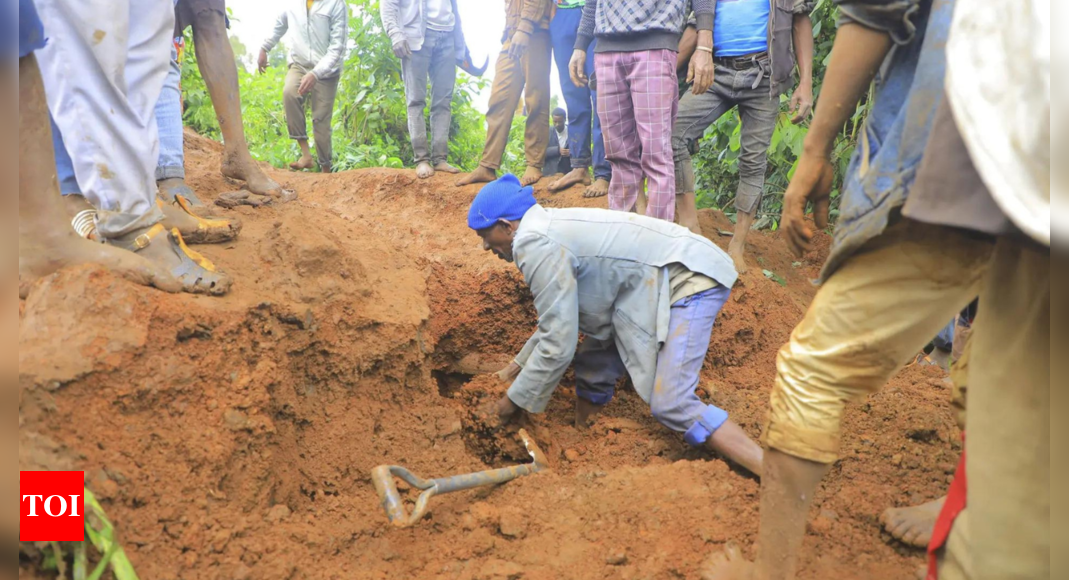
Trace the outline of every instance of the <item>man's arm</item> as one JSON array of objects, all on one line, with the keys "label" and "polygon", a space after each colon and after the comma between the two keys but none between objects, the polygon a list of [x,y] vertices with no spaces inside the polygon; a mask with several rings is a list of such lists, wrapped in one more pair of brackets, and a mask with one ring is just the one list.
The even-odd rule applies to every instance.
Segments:
[{"label": "man's arm", "polygon": [[517,30],[525,33],[529,35],[534,32],[538,25],[551,8],[550,0],[523,0],[523,6],[521,12],[521,19],[517,26]]},{"label": "man's arm", "polygon": [[679,42],[677,56],[677,72],[686,69],[692,56],[696,49],[698,37],[697,30],[694,25],[688,25],[684,30]]},{"label": "man's arm", "polygon": [[317,79],[327,76],[340,65],[344,57],[347,39],[348,11],[346,2],[337,2],[334,11],[330,17],[330,42],[325,55],[317,64],[312,72]]},{"label": "man's arm", "polygon": [[598,0],[587,0],[584,6],[580,23],[577,33],[577,38],[573,49],[582,51],[585,53],[594,39],[595,35],[595,26],[598,3]]},{"label": "man's arm", "polygon": [[391,40],[391,44],[395,45],[403,41],[407,40],[404,34],[403,28],[400,24],[400,0],[380,0],[380,16],[384,30]]},{"label": "man's arm", "polygon": [[286,11],[282,11],[279,15],[274,26],[272,34],[263,44],[261,48],[263,51],[269,53],[278,43],[288,30],[288,19]]},{"label": "man's arm", "polygon": [[793,19],[793,43],[799,75],[799,84],[792,95],[790,102],[790,108],[795,113],[792,119],[793,123],[797,124],[803,121],[808,115],[812,108],[813,100],[813,92],[812,65],[814,49],[812,22],[808,11],[795,12]]},{"label": "man's arm", "polygon": [[534,303],[539,316],[537,330],[529,342],[533,347],[519,375],[508,390],[508,398],[517,406],[533,413],[543,412],[553,392],[574,356],[578,339],[578,298],[575,259],[567,250],[552,240],[540,236],[517,240],[517,262],[534,296]]},{"label": "man's arm", "polygon": [[687,82],[692,82],[691,92],[695,94],[701,94],[707,91],[714,81],[713,46],[713,29],[715,17],[716,0],[692,0],[696,24],[697,36],[695,50],[690,60],[687,77]]}]

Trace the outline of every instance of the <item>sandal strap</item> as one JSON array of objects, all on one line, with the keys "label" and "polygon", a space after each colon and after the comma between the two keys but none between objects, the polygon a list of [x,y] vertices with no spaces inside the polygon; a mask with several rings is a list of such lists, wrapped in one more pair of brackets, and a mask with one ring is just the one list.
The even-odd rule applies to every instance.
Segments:
[{"label": "sandal strap", "polygon": [[130,243],[126,244],[110,241],[109,243],[126,249],[133,252],[137,252],[149,246],[156,237],[166,232],[166,228],[161,223],[157,223],[147,231],[139,235]]}]

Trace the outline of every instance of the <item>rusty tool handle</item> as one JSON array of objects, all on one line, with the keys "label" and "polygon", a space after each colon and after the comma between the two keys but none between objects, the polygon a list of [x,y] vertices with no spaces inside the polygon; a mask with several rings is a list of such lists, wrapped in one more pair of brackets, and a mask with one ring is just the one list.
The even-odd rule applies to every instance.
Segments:
[{"label": "rusty tool handle", "polygon": [[[442,478],[428,480],[418,477],[404,467],[385,465],[378,466],[372,470],[371,477],[382,506],[391,524],[400,527],[408,527],[418,522],[426,513],[430,499],[434,495],[464,490],[487,485],[501,484],[522,476],[538,472],[548,466],[545,455],[525,430],[521,429],[519,434],[533,460],[532,463]],[[417,489],[423,490],[417,500],[416,505],[411,514],[406,514],[403,501],[400,497],[396,486],[395,477],[401,479]]]}]

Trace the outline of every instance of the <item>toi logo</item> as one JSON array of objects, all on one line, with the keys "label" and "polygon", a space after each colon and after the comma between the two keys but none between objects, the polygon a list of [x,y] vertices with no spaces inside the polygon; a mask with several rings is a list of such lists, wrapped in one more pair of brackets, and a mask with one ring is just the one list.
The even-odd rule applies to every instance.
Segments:
[{"label": "toi logo", "polygon": [[84,541],[84,471],[20,471],[20,541]]}]

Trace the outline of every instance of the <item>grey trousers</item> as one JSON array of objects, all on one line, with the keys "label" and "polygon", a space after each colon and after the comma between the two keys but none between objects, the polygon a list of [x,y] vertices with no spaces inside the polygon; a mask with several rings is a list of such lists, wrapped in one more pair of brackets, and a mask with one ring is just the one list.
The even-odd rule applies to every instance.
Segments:
[{"label": "grey trousers", "polygon": [[[456,72],[454,41],[454,33],[437,31],[428,29],[421,49],[402,61],[402,71],[406,94],[408,125],[415,163],[428,161],[435,164],[447,161],[452,100],[454,91]],[[428,76],[431,86],[430,120],[431,124],[431,145],[428,151],[427,125],[424,111],[427,99]]]},{"label": "grey trousers", "polygon": [[766,63],[740,72],[720,65],[715,66],[715,82],[704,94],[696,95],[688,90],[680,100],[672,137],[673,154],[675,167],[677,195],[695,191],[695,181],[690,146],[703,136],[705,129],[737,105],[741,117],[740,152],[738,159],[738,171],[740,179],[735,200],[736,210],[752,215],[759,207],[764,185],[768,150],[775,127],[779,106],[779,97],[770,95],[770,73],[762,70],[768,67]]},{"label": "grey trousers", "polygon": [[288,131],[291,139],[308,141],[305,109],[310,100],[312,112],[314,143],[319,167],[324,168],[332,166],[332,117],[340,76],[324,79],[319,79],[308,94],[303,96],[299,95],[298,90],[301,80],[309,71],[297,64],[291,63],[286,77],[283,94]]}]

